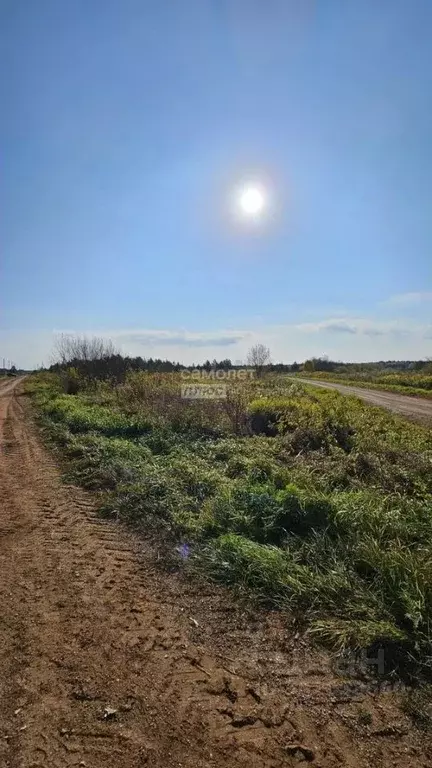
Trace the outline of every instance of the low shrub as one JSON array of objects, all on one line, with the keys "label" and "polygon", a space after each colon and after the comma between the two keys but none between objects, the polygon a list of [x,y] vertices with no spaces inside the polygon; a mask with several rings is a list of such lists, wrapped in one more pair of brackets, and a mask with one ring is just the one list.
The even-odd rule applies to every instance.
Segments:
[{"label": "low shrub", "polygon": [[80,390],[84,388],[84,383],[77,369],[73,367],[68,367],[65,371],[61,373],[61,378],[64,391],[67,394],[76,395]]},{"label": "low shrub", "polygon": [[264,434],[268,436],[275,436],[286,432],[293,431],[299,426],[306,422],[313,412],[317,408],[315,404],[307,400],[296,399],[292,398],[270,397],[263,397],[253,400],[249,405],[248,411],[251,421],[251,427],[254,434]]}]

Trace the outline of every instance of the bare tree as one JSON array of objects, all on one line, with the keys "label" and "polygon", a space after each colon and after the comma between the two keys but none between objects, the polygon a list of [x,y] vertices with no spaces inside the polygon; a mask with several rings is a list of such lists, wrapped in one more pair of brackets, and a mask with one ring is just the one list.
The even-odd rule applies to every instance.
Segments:
[{"label": "bare tree", "polygon": [[104,379],[113,379],[117,381],[123,380],[128,368],[129,362],[128,358],[123,358],[114,347],[111,340],[100,337],[77,336],[68,334],[61,334],[55,339],[52,370],[64,370],[68,368],[74,368],[82,378],[87,380]]},{"label": "bare tree", "polygon": [[109,358],[117,353],[111,340],[100,337],[89,337],[69,334],[61,334],[55,339],[54,346],[54,356],[56,361],[63,365],[77,361],[87,362],[101,360]]},{"label": "bare tree", "polygon": [[255,369],[256,374],[259,378],[263,372],[265,367],[270,364],[271,360],[270,349],[262,344],[257,344],[250,348],[247,357],[247,364]]}]

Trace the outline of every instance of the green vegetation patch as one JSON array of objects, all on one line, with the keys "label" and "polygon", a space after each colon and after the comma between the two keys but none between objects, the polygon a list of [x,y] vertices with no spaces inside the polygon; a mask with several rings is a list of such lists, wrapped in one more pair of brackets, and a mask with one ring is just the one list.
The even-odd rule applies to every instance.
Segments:
[{"label": "green vegetation patch", "polygon": [[63,394],[61,377],[45,374],[29,378],[28,387],[45,430],[68,458],[69,474],[82,485],[102,492],[102,514],[145,528],[162,529],[184,546],[185,556],[211,578],[243,590],[266,605],[291,611],[314,637],[339,649],[369,647],[380,642],[393,650],[389,658],[427,675],[430,671],[432,611],[432,439],[430,431],[334,391],[293,384],[281,376],[239,385],[233,381],[226,404],[201,403],[199,409],[179,396],[180,378],[174,375],[131,375],[122,386],[77,387],[77,394]]}]

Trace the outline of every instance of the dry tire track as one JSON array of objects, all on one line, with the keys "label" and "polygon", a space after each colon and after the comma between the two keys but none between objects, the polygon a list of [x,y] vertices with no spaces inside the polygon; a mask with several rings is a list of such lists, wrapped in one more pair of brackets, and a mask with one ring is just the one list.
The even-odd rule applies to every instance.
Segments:
[{"label": "dry tire track", "polygon": [[[221,767],[276,768],[310,763],[319,768],[332,768],[336,766],[425,766],[424,751],[408,741],[370,748],[368,739],[357,745],[350,732],[323,703],[329,698],[318,669],[316,698],[321,716],[312,723],[305,705],[301,712],[289,694],[260,688],[246,673],[231,672],[222,658],[191,642],[187,617],[174,602],[154,600],[151,588],[152,575],[137,558],[137,540],[113,523],[97,520],[90,495],[74,487],[61,484],[54,462],[40,444],[19,396],[19,381],[0,385],[0,766],[7,768],[68,768],[75,765],[90,768],[128,768],[144,766],[155,768],[212,768]],[[308,689],[301,681],[299,690],[304,702]]]}]

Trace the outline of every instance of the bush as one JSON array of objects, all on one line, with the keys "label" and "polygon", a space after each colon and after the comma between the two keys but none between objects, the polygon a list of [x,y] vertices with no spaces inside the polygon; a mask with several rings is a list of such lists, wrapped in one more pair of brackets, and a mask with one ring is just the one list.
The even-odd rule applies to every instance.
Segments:
[{"label": "bush", "polygon": [[78,394],[79,391],[84,388],[84,384],[79,374],[77,369],[73,367],[68,367],[61,375],[62,382],[64,391],[67,394],[74,395]]},{"label": "bush", "polygon": [[299,426],[307,420],[311,413],[316,407],[314,403],[304,400],[288,398],[268,397],[263,397],[251,402],[248,410],[251,421],[251,427],[254,434],[264,434],[270,436],[275,436],[279,433],[283,433],[295,430]]}]

